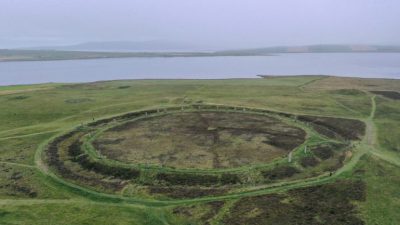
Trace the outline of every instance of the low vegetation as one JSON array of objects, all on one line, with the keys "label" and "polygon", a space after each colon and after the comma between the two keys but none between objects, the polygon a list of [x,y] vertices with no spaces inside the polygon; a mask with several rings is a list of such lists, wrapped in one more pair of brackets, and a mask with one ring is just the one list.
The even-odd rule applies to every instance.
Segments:
[{"label": "low vegetation", "polygon": [[[393,80],[301,76],[293,77],[239,80],[162,80],[97,82],[85,84],[59,84],[0,87],[0,133],[0,224],[191,224],[344,224],[388,225],[398,223],[400,209],[398,191],[400,173],[399,138],[400,103],[381,91],[400,92],[400,81]],[[221,146],[246,147],[250,152],[238,151],[240,156],[249,160],[236,162],[230,154],[212,155],[198,162],[166,150],[153,159],[135,158],[133,143],[127,145],[130,134],[146,143],[174,132],[188,139],[182,149],[203,148],[207,154]],[[256,150],[263,147],[269,151],[277,150],[279,154],[263,155]],[[165,138],[157,143],[161,145],[172,141]],[[186,165],[179,165],[177,161],[184,161]],[[118,154],[106,150],[118,150]]]},{"label": "low vegetation", "polygon": [[372,93],[376,94],[381,95],[387,98],[396,100],[400,100],[400,93],[395,91],[372,91]]},{"label": "low vegetation", "polygon": [[365,224],[357,215],[358,211],[353,203],[355,201],[365,201],[366,192],[364,183],[360,181],[341,181],[336,183],[292,190],[284,194],[273,194],[243,198],[237,201],[230,210],[230,212],[223,217],[222,223],[232,225],[239,224],[263,224],[290,225],[294,224],[305,225],[317,225],[321,224],[340,225],[344,224],[361,225]]},{"label": "low vegetation", "polygon": [[171,114],[164,114],[149,118],[137,120],[111,128],[103,133],[95,140],[94,144],[101,154],[109,158],[124,162],[140,164],[152,164],[178,168],[225,168],[242,166],[253,164],[268,163],[278,157],[286,156],[293,149],[304,142],[306,133],[300,128],[288,125],[279,120],[269,116],[255,114],[203,111],[205,112],[179,112]]},{"label": "low vegetation", "polygon": [[[362,121],[351,119],[347,119],[327,117],[305,116],[298,116],[297,118],[301,121],[308,123],[316,130],[323,135],[332,138],[347,140],[360,140],[365,133],[365,125]],[[351,127],[351,129],[348,128]]]}]

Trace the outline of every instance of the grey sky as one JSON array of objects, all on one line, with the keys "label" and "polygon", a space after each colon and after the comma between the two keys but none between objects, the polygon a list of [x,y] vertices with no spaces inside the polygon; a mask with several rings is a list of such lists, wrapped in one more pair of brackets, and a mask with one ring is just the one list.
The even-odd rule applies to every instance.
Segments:
[{"label": "grey sky", "polygon": [[228,48],[257,47],[279,45],[294,45],[328,43],[393,44],[400,44],[400,0],[277,0],[273,1],[263,0],[0,0],[0,48],[28,46],[68,44],[89,41],[108,41],[127,40],[131,41],[154,40],[165,40],[196,44],[202,46]]}]

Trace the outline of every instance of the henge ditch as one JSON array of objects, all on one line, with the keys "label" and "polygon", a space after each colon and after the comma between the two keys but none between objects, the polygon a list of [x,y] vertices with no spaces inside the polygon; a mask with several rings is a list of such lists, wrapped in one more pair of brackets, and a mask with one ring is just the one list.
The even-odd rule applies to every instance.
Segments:
[{"label": "henge ditch", "polygon": [[[45,156],[47,164],[59,176],[75,183],[101,192],[112,193],[123,193],[127,190],[135,195],[152,198],[190,198],[201,196],[208,196],[221,195],[236,189],[257,184],[270,183],[288,179],[299,179],[316,175],[316,171],[320,172],[333,171],[341,166],[345,160],[344,151],[349,148],[349,141],[356,140],[357,135],[363,135],[362,129],[348,140],[333,140],[335,136],[324,137],[310,138],[311,133],[307,132],[307,138],[304,143],[300,142],[297,147],[284,149],[283,154],[264,162],[243,164],[236,167],[186,168],[178,168],[160,164],[143,164],[126,161],[125,162],[109,158],[104,155],[91,143],[104,132],[115,128],[119,129],[129,123],[136,123],[135,121],[151,120],[160,117],[173,114],[192,113],[219,112],[240,115],[254,115],[284,122],[290,121],[291,125],[298,124],[297,129],[308,127],[312,129],[314,120],[308,119],[305,124],[299,116],[283,113],[279,113],[266,110],[232,106],[212,105],[189,105],[185,106],[140,111],[129,113],[114,117],[98,120],[77,128],[64,135],[58,137],[49,143]],[[318,168],[303,168],[299,162],[310,155],[301,155],[305,144],[310,147],[309,153],[318,160]],[[295,151],[295,161],[290,163],[287,160],[287,154],[291,151]],[[213,124],[211,129],[204,127],[206,131],[214,132]],[[330,128],[334,132],[339,132],[343,130]],[[339,133],[336,136],[346,136]],[[324,149],[328,149],[326,155]]]}]

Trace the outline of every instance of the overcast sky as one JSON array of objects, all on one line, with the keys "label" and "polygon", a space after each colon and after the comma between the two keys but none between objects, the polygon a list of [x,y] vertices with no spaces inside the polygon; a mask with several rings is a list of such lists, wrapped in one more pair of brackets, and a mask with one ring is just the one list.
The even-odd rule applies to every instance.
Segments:
[{"label": "overcast sky", "polygon": [[6,48],[28,46],[70,44],[89,41],[128,41],[163,40],[193,44],[198,46],[228,48],[256,47],[280,45],[296,45],[325,43],[332,44],[340,43],[361,44],[400,44],[400,0],[238,0],[0,0],[0,48]]}]

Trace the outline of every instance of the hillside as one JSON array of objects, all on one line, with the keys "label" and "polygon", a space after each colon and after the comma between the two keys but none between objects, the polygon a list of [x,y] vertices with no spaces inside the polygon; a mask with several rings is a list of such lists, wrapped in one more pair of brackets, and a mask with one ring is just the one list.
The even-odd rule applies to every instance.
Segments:
[{"label": "hillside", "polygon": [[[29,50],[7,49],[0,49],[0,62],[9,61],[38,61],[61,60],[89,59],[110,58],[136,58],[167,57],[212,57],[235,56],[268,56],[273,54],[288,53],[400,53],[400,46],[396,46],[342,45],[319,45],[288,47],[274,47],[250,49],[231,50],[210,52],[188,51],[165,51],[158,47],[149,45],[137,45],[138,48],[131,47],[135,49],[142,49],[142,47],[147,50],[129,52],[124,43],[116,42],[108,43],[88,43],[69,48],[64,48],[67,50]],[[100,49],[105,51],[92,51],[95,49]],[[156,51],[146,51],[150,49],[156,49]]]},{"label": "hillside", "polygon": [[307,45],[305,46],[290,46],[270,47],[262,48],[246,49],[230,50],[224,51],[220,51],[220,53],[231,54],[244,54],[251,55],[249,54],[259,55],[279,53],[347,53],[356,52],[360,53],[373,52],[400,52],[400,46],[395,46],[373,45]]}]

